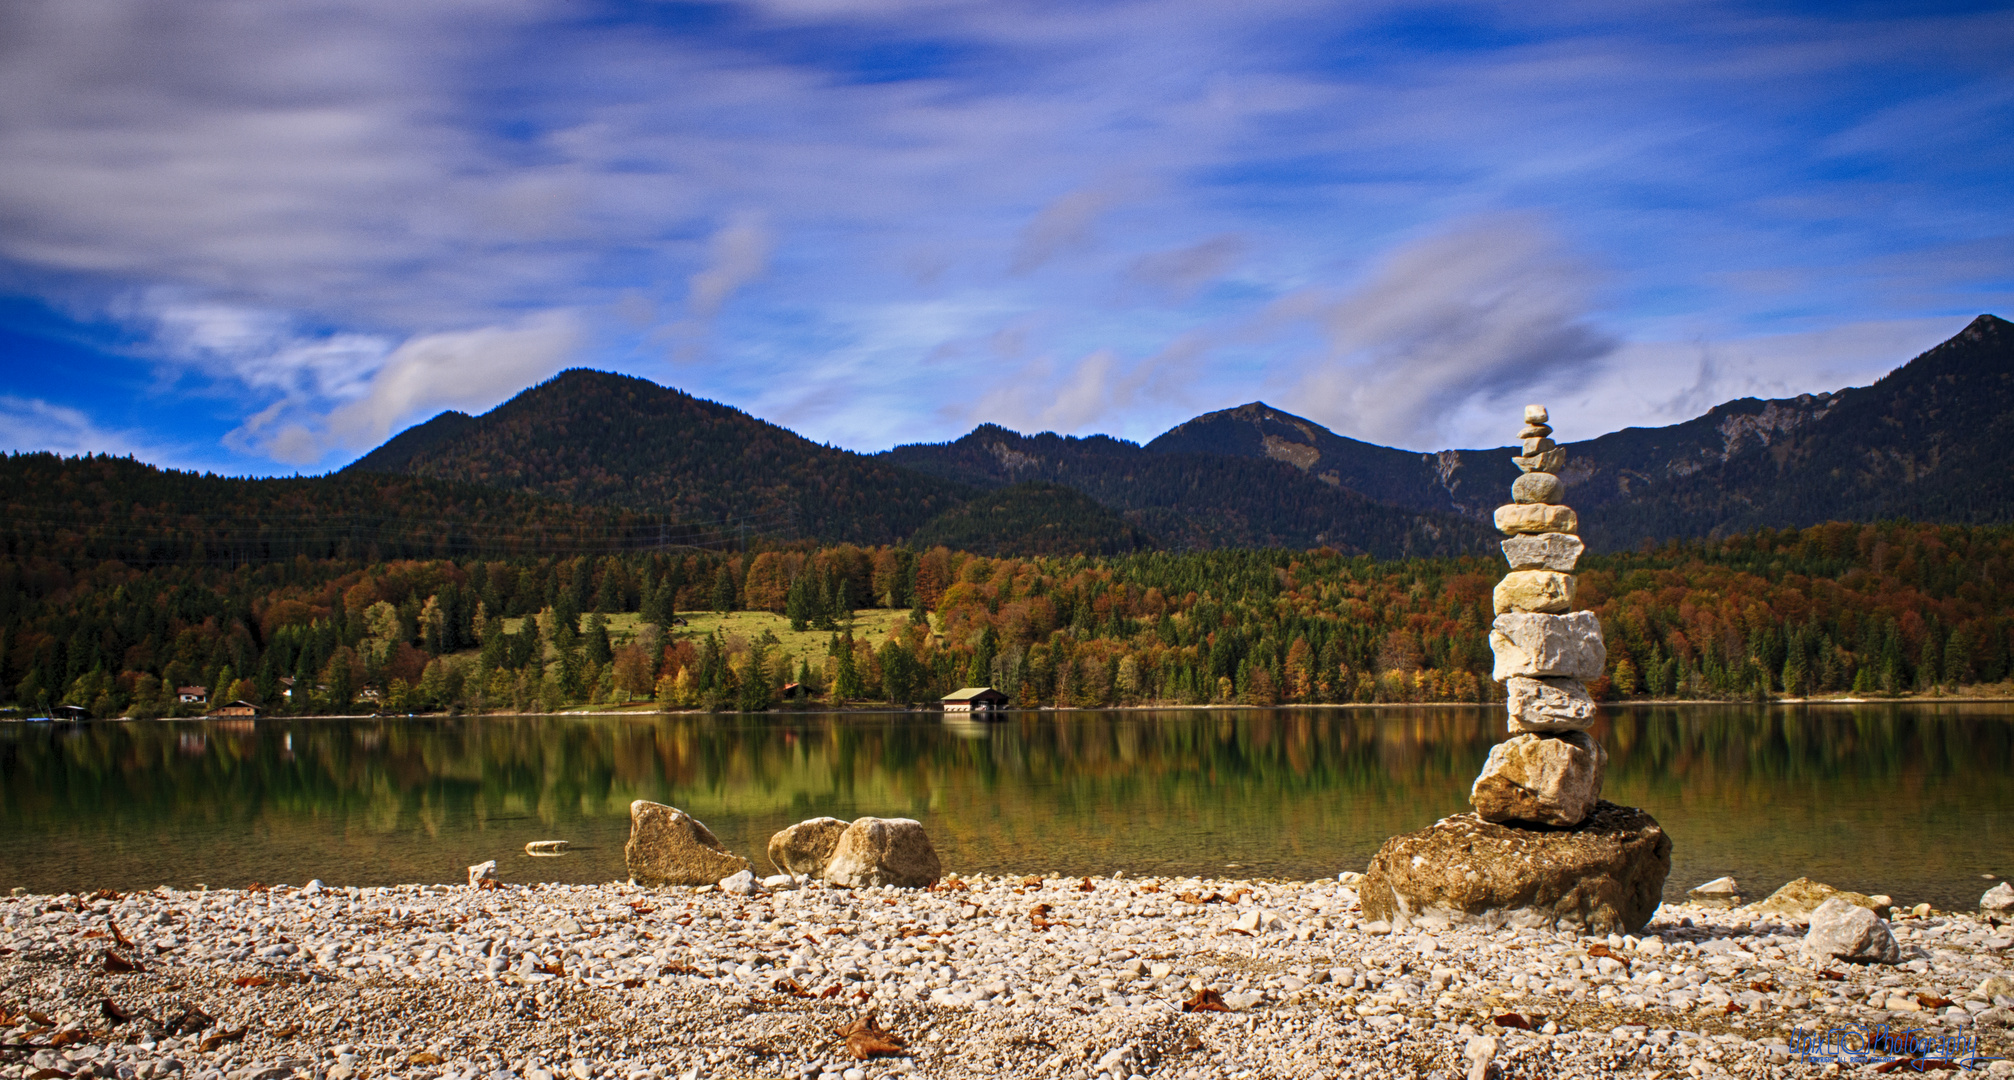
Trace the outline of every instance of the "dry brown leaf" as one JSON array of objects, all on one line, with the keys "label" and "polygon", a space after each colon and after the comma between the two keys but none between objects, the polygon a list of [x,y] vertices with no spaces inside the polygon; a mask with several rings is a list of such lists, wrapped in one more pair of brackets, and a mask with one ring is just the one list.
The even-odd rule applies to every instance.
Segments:
[{"label": "dry brown leaf", "polygon": [[104,970],[109,973],[123,973],[144,972],[145,968],[137,962],[127,959],[117,953],[108,950],[104,957]]},{"label": "dry brown leaf", "polygon": [[1023,888],[1040,888],[1043,884],[1043,879],[1037,876],[1030,876],[1022,879],[1021,884]]},{"label": "dry brown leaf", "polygon": [[1733,1002],[1728,1002],[1724,1010],[1725,1014],[1730,1015],[1745,1013],[1747,1010],[1743,1007]]},{"label": "dry brown leaf", "polygon": [[1514,1012],[1496,1015],[1492,1020],[1495,1026],[1525,1030],[1533,1030],[1533,1024],[1524,1016]]},{"label": "dry brown leaf", "polygon": [[43,1027],[55,1027],[55,1021],[43,1013],[33,1010],[29,1010],[24,1014]]},{"label": "dry brown leaf", "polygon": [[135,948],[134,942],[127,937],[118,926],[116,921],[107,919],[111,935],[116,943],[121,947],[129,950]]},{"label": "dry brown leaf", "polygon": [[899,1055],[907,1053],[903,1040],[880,1026],[875,1011],[871,1010],[862,1016],[839,1027],[836,1031],[844,1040],[848,1052],[857,1060],[864,1060],[874,1056]]},{"label": "dry brown leaf", "polygon": [[72,1029],[59,1032],[48,1038],[47,1045],[56,1048],[83,1043],[89,1040],[90,1034],[81,1029]]},{"label": "dry brown leaf", "polygon": [[1191,998],[1183,1003],[1181,1007],[1184,1012],[1196,1012],[1203,1011],[1226,1012],[1232,1011],[1217,991],[1207,986],[1197,990]]},{"label": "dry brown leaf", "polygon": [[251,893],[265,892],[269,891],[269,886],[263,883],[255,881],[246,887],[246,892]]},{"label": "dry brown leaf", "polygon": [[72,1074],[53,1068],[40,1068],[28,1074],[28,1080],[69,1080]]},{"label": "dry brown leaf", "polygon": [[635,989],[643,985],[644,979],[632,977],[622,980],[621,985],[626,989]]},{"label": "dry brown leaf", "polygon": [[1142,886],[1138,891],[1144,893],[1158,893],[1163,890],[1158,884],[1150,883]]},{"label": "dry brown leaf", "polygon": [[820,999],[830,999],[839,996],[843,991],[843,986],[839,983],[835,983],[827,988],[819,994]]},{"label": "dry brown leaf", "polygon": [[254,975],[252,976],[242,976],[233,979],[233,985],[242,988],[254,988],[269,985],[272,979],[262,975]]},{"label": "dry brown leaf", "polygon": [[1753,982],[1749,984],[1750,989],[1758,993],[1774,993],[1779,988],[1771,981],[1761,981],[1759,982]]},{"label": "dry brown leaf", "polygon": [[1086,892],[1095,891],[1095,886],[1088,878],[1084,878],[1076,888],[1080,891]]},{"label": "dry brown leaf", "polygon": [[1843,981],[1848,977],[1843,973],[1830,970],[1820,970],[1817,974],[1822,979],[1830,981]]},{"label": "dry brown leaf", "polygon": [[211,1052],[224,1044],[241,1041],[248,1032],[249,1028],[241,1028],[235,1030],[223,1031],[205,1038],[199,1045],[199,1050],[206,1053]]},{"label": "dry brown leaf", "polygon": [[268,1031],[267,1036],[273,1038],[288,1038],[298,1035],[302,1029],[298,1022],[281,1028]]},{"label": "dry brown leaf", "polygon": [[875,1034],[864,1032],[859,1032],[847,1037],[845,1041],[846,1048],[855,1060],[864,1060],[877,1056],[887,1056],[906,1055],[908,1051],[901,1044]]},{"label": "dry brown leaf", "polygon": [[428,1066],[442,1064],[444,1059],[437,1054],[422,1051],[409,1055],[406,1060],[408,1066]]},{"label": "dry brown leaf", "polygon": [[562,978],[566,976],[563,957],[550,964],[538,965],[536,970],[542,973]]},{"label": "dry brown leaf", "polygon": [[785,993],[792,997],[803,998],[813,997],[813,993],[804,987],[794,978],[786,977],[775,980],[772,984],[772,990],[779,993]]},{"label": "dry brown leaf", "polygon": [[1916,995],[1919,1004],[1926,1008],[1946,1008],[1951,1006],[1955,1003],[1950,999],[1925,993]]}]

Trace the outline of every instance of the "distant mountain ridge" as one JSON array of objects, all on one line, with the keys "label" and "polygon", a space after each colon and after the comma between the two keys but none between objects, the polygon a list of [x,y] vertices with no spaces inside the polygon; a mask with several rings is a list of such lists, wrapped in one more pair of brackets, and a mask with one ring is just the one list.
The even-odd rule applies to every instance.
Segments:
[{"label": "distant mountain ridge", "polygon": [[[732,408],[627,376],[573,369],[478,417],[450,411],[400,434],[343,471],[406,474],[705,522],[742,523],[752,535],[851,542],[956,542],[995,550],[1075,544],[1086,551],[1163,547],[1329,547],[1387,557],[1485,551],[1493,539],[1487,521],[1517,475],[1509,447],[1419,453],[1361,442],[1260,402],[1198,416],[1141,445],[1107,436],[1024,435],[990,423],[947,443],[904,445],[870,456],[823,446]],[[2014,455],[2014,324],[1983,314],[1962,332],[1869,386],[1779,400],[1739,399],[1677,425],[1628,429],[1569,444],[1565,479],[1585,537],[1598,549],[1823,521],[1900,517],[1980,523],[2014,521],[2014,482],[2004,464]],[[981,493],[1031,483],[1063,486],[1089,497],[1095,505],[1032,486],[1008,499],[974,503]]]},{"label": "distant mountain ridge", "polygon": [[[1589,543],[1607,549],[1671,537],[1725,535],[1755,528],[1900,517],[1973,523],[2014,522],[2014,481],[2004,463],[2014,456],[2014,323],[1982,314],[1961,332],[1869,386],[1775,400],[1747,398],[1726,402],[1689,421],[1660,428],[1632,428],[1562,445],[1569,451],[1563,477]],[[1480,523],[1504,500],[1517,473],[1511,447],[1412,452],[1361,442],[1259,401],[1195,417],[1141,446],[1102,437],[1020,436],[990,424],[953,443],[895,448],[889,455],[904,464],[979,484],[1039,474],[1099,494],[1096,481],[1127,455],[1262,460],[1299,472],[1307,482],[1292,490],[1302,499],[1319,501],[1322,488],[1354,493],[1386,506]],[[993,457],[971,452],[975,442]]]}]

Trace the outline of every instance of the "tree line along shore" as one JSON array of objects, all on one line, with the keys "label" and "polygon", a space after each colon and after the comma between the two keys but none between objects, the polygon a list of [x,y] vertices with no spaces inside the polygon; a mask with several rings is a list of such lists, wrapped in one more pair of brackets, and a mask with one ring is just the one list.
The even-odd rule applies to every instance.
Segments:
[{"label": "tree line along shore", "polygon": [[[0,705],[20,717],[68,704],[97,717],[199,715],[240,700],[268,714],[552,710],[583,705],[649,701],[666,708],[760,710],[785,699],[899,705],[932,700],[964,685],[994,685],[1023,706],[1485,702],[1495,694],[1487,639],[1500,560],[1472,557],[1379,561],[1325,549],[1151,553],[1101,557],[990,557],[934,548],[793,545],[745,551],[666,551],[595,556],[371,561],[298,557],[259,565],[142,565],[23,552],[0,554]],[[2014,637],[2014,528],[1895,523],[1829,524],[1587,556],[1579,576],[1580,604],[1600,615],[1609,666],[1589,688],[1602,700],[1971,694],[2009,679]]]}]

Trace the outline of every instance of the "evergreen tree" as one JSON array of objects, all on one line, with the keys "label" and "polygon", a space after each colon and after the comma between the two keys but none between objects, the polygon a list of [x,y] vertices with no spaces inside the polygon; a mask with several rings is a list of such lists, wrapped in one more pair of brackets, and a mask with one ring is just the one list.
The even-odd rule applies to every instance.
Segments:
[{"label": "evergreen tree", "polygon": [[723,563],[716,573],[712,587],[711,598],[713,610],[722,613],[737,610],[735,577],[727,565]]},{"label": "evergreen tree", "polygon": [[613,662],[613,651],[602,614],[597,612],[590,616],[584,638],[587,662],[604,668]]},{"label": "evergreen tree", "polygon": [[857,670],[852,632],[849,627],[833,637],[830,650],[837,660],[833,694],[835,701],[855,700],[865,697],[865,688]]}]

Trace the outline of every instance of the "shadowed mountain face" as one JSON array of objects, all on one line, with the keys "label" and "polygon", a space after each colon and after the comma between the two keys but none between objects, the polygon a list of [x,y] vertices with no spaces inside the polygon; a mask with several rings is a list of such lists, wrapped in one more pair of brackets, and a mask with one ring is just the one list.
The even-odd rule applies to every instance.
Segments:
[{"label": "shadowed mountain face", "polygon": [[875,543],[896,541],[974,493],[962,484],[916,473],[883,461],[818,444],[734,409],[633,377],[574,369],[527,390],[478,418],[450,412],[400,434],[343,472],[395,472],[531,492],[575,503],[608,505],[659,513],[751,535]]},{"label": "shadowed mountain face", "polygon": [[1130,522],[1176,549],[1243,547],[1329,547],[1387,558],[1473,553],[1486,550],[1491,535],[1485,525],[1450,513],[1388,505],[1336,483],[1311,478],[1301,466],[1260,456],[1213,453],[1161,453],[1110,437],[1071,438],[1048,433],[1027,437],[995,425],[985,425],[953,443],[898,446],[883,457],[915,470],[982,487],[1041,480],[1074,488],[1120,512]]},{"label": "shadowed mountain face", "polygon": [[[1566,445],[1568,495],[1590,544],[1610,548],[1672,537],[1722,535],[1751,529],[1894,517],[1982,523],[2014,521],[2014,475],[2004,465],[2014,453],[2014,324],[1983,314],[1958,335],[1870,386],[1780,400],[1739,399],[1717,406],[1699,418],[1662,428],[1634,428]],[[1108,438],[1023,437],[988,424],[950,445],[898,447],[889,456],[903,464],[981,485],[1034,476],[1072,484],[1129,511],[1122,492],[1105,493],[1116,467],[1135,473],[1151,457],[1264,461],[1299,475],[1299,484],[1283,479],[1264,490],[1265,499],[1321,502],[1325,489],[1420,513],[1486,522],[1517,475],[1510,448],[1414,453],[1351,440],[1303,418],[1257,402],[1191,419],[1140,447]],[[1206,468],[1196,470],[1193,488],[1218,492]]]}]

